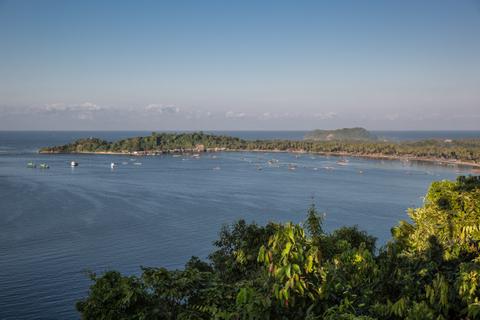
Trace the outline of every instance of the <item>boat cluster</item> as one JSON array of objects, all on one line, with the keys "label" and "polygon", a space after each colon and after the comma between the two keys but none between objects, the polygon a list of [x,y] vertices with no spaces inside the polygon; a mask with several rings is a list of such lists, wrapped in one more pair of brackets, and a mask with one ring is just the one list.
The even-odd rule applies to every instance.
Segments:
[{"label": "boat cluster", "polygon": [[[43,169],[49,169],[49,165],[45,163],[40,163],[38,167],[38,168]],[[28,168],[37,168],[37,166],[34,162],[30,161],[32,162],[28,162],[27,165]]]},{"label": "boat cluster", "polygon": [[[49,165],[45,163],[40,163],[37,167],[37,164],[32,161],[31,161],[27,163],[27,168],[32,168],[49,169],[50,167]],[[70,163],[70,167],[74,168],[80,165],[79,164],[79,163],[75,161],[71,161]],[[111,162],[110,165],[111,169],[117,168],[118,164],[114,162]],[[133,165],[139,166],[143,164],[139,162],[135,162],[134,161]],[[127,162],[123,162],[121,163],[125,165],[128,164]],[[130,160],[135,160],[133,159],[132,159]]]},{"label": "boat cluster", "polygon": [[[261,157],[257,157],[257,161],[242,156],[241,160],[254,164],[258,171],[262,171],[264,167],[278,168],[282,167],[286,167],[290,171],[295,171],[298,167],[303,167],[307,168],[309,166],[302,166],[295,163],[282,163],[277,159],[272,158],[264,162],[265,158]],[[349,165],[349,160],[344,158],[336,161],[336,165],[341,166],[345,166]],[[328,171],[336,169],[332,166],[324,166],[322,167],[313,167],[313,171],[318,171],[320,168]],[[140,166],[143,164],[137,161],[134,157],[128,160],[130,160],[134,166]],[[194,153],[188,156],[193,159],[200,159],[200,153]],[[27,163],[27,168],[37,168],[36,164],[32,161]],[[45,163],[40,163],[38,168],[43,169],[48,169],[49,165]],[[69,165],[73,168],[79,166],[79,163],[75,161],[71,161]],[[182,160],[188,160],[185,155],[175,154],[174,153],[173,157],[182,157]],[[117,163],[111,161],[110,166],[111,169],[115,169],[118,165]],[[212,170],[220,170],[220,166],[215,166]],[[129,162],[125,161],[120,164],[127,165]],[[215,159],[218,157],[214,155],[210,159]],[[300,155],[295,155],[296,159],[300,158]],[[317,158],[311,155],[310,159],[315,159]],[[359,171],[359,173],[363,173],[363,171]]]},{"label": "boat cluster", "polygon": [[[323,169],[328,171],[335,170],[335,166],[331,166],[313,167],[302,165],[294,162],[286,163],[282,163],[277,159],[272,158],[266,161],[266,164],[264,157],[258,156],[256,160],[252,159],[253,158],[242,157],[241,160],[250,163],[254,164],[256,169],[259,171],[263,170],[266,167],[275,168],[279,168],[283,167],[288,169],[290,171],[295,171],[299,168],[310,168],[316,171]],[[350,160],[343,158],[334,163],[338,166],[348,166]],[[301,158],[301,155],[294,155],[295,159]],[[310,159],[314,160],[318,158],[313,156],[310,156]],[[363,173],[362,171],[358,173]]]}]

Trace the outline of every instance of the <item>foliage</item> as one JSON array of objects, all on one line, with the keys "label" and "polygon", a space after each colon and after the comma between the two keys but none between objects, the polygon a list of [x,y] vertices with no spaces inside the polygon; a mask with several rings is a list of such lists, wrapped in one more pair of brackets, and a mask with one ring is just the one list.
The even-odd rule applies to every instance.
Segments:
[{"label": "foliage", "polygon": [[375,140],[360,140],[356,139],[323,141],[309,140],[245,140],[234,137],[208,134],[202,132],[184,133],[158,133],[154,132],[150,136],[125,139],[113,142],[109,142],[95,138],[80,139],[67,145],[48,147],[39,150],[44,153],[66,153],[101,152],[130,153],[134,152],[145,153],[161,153],[198,151],[198,146],[202,146],[207,150],[278,151],[313,152],[327,154],[346,154],[358,156],[393,157],[432,158],[439,160],[459,160],[471,162],[480,162],[480,139],[470,139],[449,141],[433,140],[427,140],[412,142],[391,142]]},{"label": "foliage", "polygon": [[365,129],[360,127],[355,128],[345,128],[333,130],[320,130],[318,129],[308,133],[305,135],[305,139],[318,140],[324,141],[337,140],[374,140],[378,139],[376,136]]},{"label": "foliage", "polygon": [[480,319],[480,177],[459,177],[456,182],[448,181],[434,182],[427,193],[423,207],[409,210],[410,221],[402,221],[392,229],[392,239],[378,251],[375,247],[375,238],[355,227],[344,227],[327,234],[322,227],[322,217],[312,205],[303,224],[284,223],[261,226],[240,221],[221,230],[219,238],[214,244],[216,248],[207,262],[193,257],[182,270],[167,270],[163,268],[143,268],[141,276],[124,276],[112,270],[99,277],[92,275],[93,282],[88,296],[76,305],[84,319],[346,319]]}]

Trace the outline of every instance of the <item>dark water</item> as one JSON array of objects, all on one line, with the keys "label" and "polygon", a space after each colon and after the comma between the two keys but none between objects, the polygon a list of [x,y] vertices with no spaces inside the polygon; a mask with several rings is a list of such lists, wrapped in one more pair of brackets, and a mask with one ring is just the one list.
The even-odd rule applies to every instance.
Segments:
[{"label": "dark water", "polygon": [[[242,218],[264,224],[268,220],[301,222],[313,197],[318,208],[326,213],[326,229],[331,230],[343,225],[358,225],[379,238],[380,245],[389,238],[389,229],[400,219],[406,218],[405,211],[408,207],[421,205],[427,187],[433,180],[454,179],[457,175],[468,173],[468,169],[436,166],[410,162],[351,159],[347,166],[336,165],[337,158],[308,155],[254,153],[223,153],[203,155],[199,158],[164,156],[134,158],[105,155],[42,155],[34,153],[40,146],[65,143],[79,137],[97,136],[110,140],[142,134],[146,132],[0,132],[0,319],[64,319],[79,318],[74,308],[75,301],[87,294],[89,282],[83,271],[87,269],[98,272],[114,268],[127,273],[138,273],[140,265],[179,268],[192,255],[207,257],[221,225]],[[233,134],[247,138],[272,138],[273,132],[238,132]],[[46,162],[51,166],[48,170],[26,168],[26,163],[31,160],[37,163]],[[266,161],[273,158],[278,159],[278,167],[270,167]],[[68,164],[74,159],[81,164],[73,170]],[[301,133],[283,132],[281,138],[290,137]],[[113,171],[110,167],[111,161],[120,164]],[[296,171],[288,170],[290,162],[297,166]]]}]

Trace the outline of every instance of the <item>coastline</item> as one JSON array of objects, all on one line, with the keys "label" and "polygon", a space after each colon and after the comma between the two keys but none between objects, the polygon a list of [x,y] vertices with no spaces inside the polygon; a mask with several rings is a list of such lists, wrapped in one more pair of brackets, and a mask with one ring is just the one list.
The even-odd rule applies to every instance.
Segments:
[{"label": "coastline", "polygon": [[275,149],[271,150],[255,149],[238,149],[216,148],[214,149],[208,149],[201,151],[194,149],[186,149],[180,152],[177,150],[172,150],[149,152],[109,152],[111,151],[97,152],[55,152],[37,151],[41,154],[88,154],[111,155],[140,156],[153,156],[165,154],[178,154],[201,153],[224,152],[241,152],[264,153],[285,153],[308,154],[313,154],[325,156],[347,157],[383,160],[412,161],[433,163],[437,165],[455,165],[468,167],[480,171],[480,163],[472,162],[461,160],[426,157],[422,157],[403,155],[368,154],[362,154],[343,152],[313,152],[302,150],[281,150]]}]

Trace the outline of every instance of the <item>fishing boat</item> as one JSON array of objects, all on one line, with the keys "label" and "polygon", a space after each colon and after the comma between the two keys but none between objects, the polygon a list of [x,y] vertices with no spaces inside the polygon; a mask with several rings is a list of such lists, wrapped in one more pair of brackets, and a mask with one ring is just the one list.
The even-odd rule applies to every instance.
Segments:
[{"label": "fishing boat", "polygon": [[39,167],[41,169],[49,169],[49,165],[45,163],[41,163]]},{"label": "fishing boat", "polygon": [[74,167],[78,166],[78,162],[72,161],[71,161],[70,165],[72,166],[70,167]]},{"label": "fishing boat", "polygon": [[27,163],[27,167],[30,168],[36,168],[36,166],[34,162],[31,161]]},{"label": "fishing boat", "polygon": [[280,161],[276,159],[272,159],[268,161],[268,164],[271,166],[275,165]]}]

